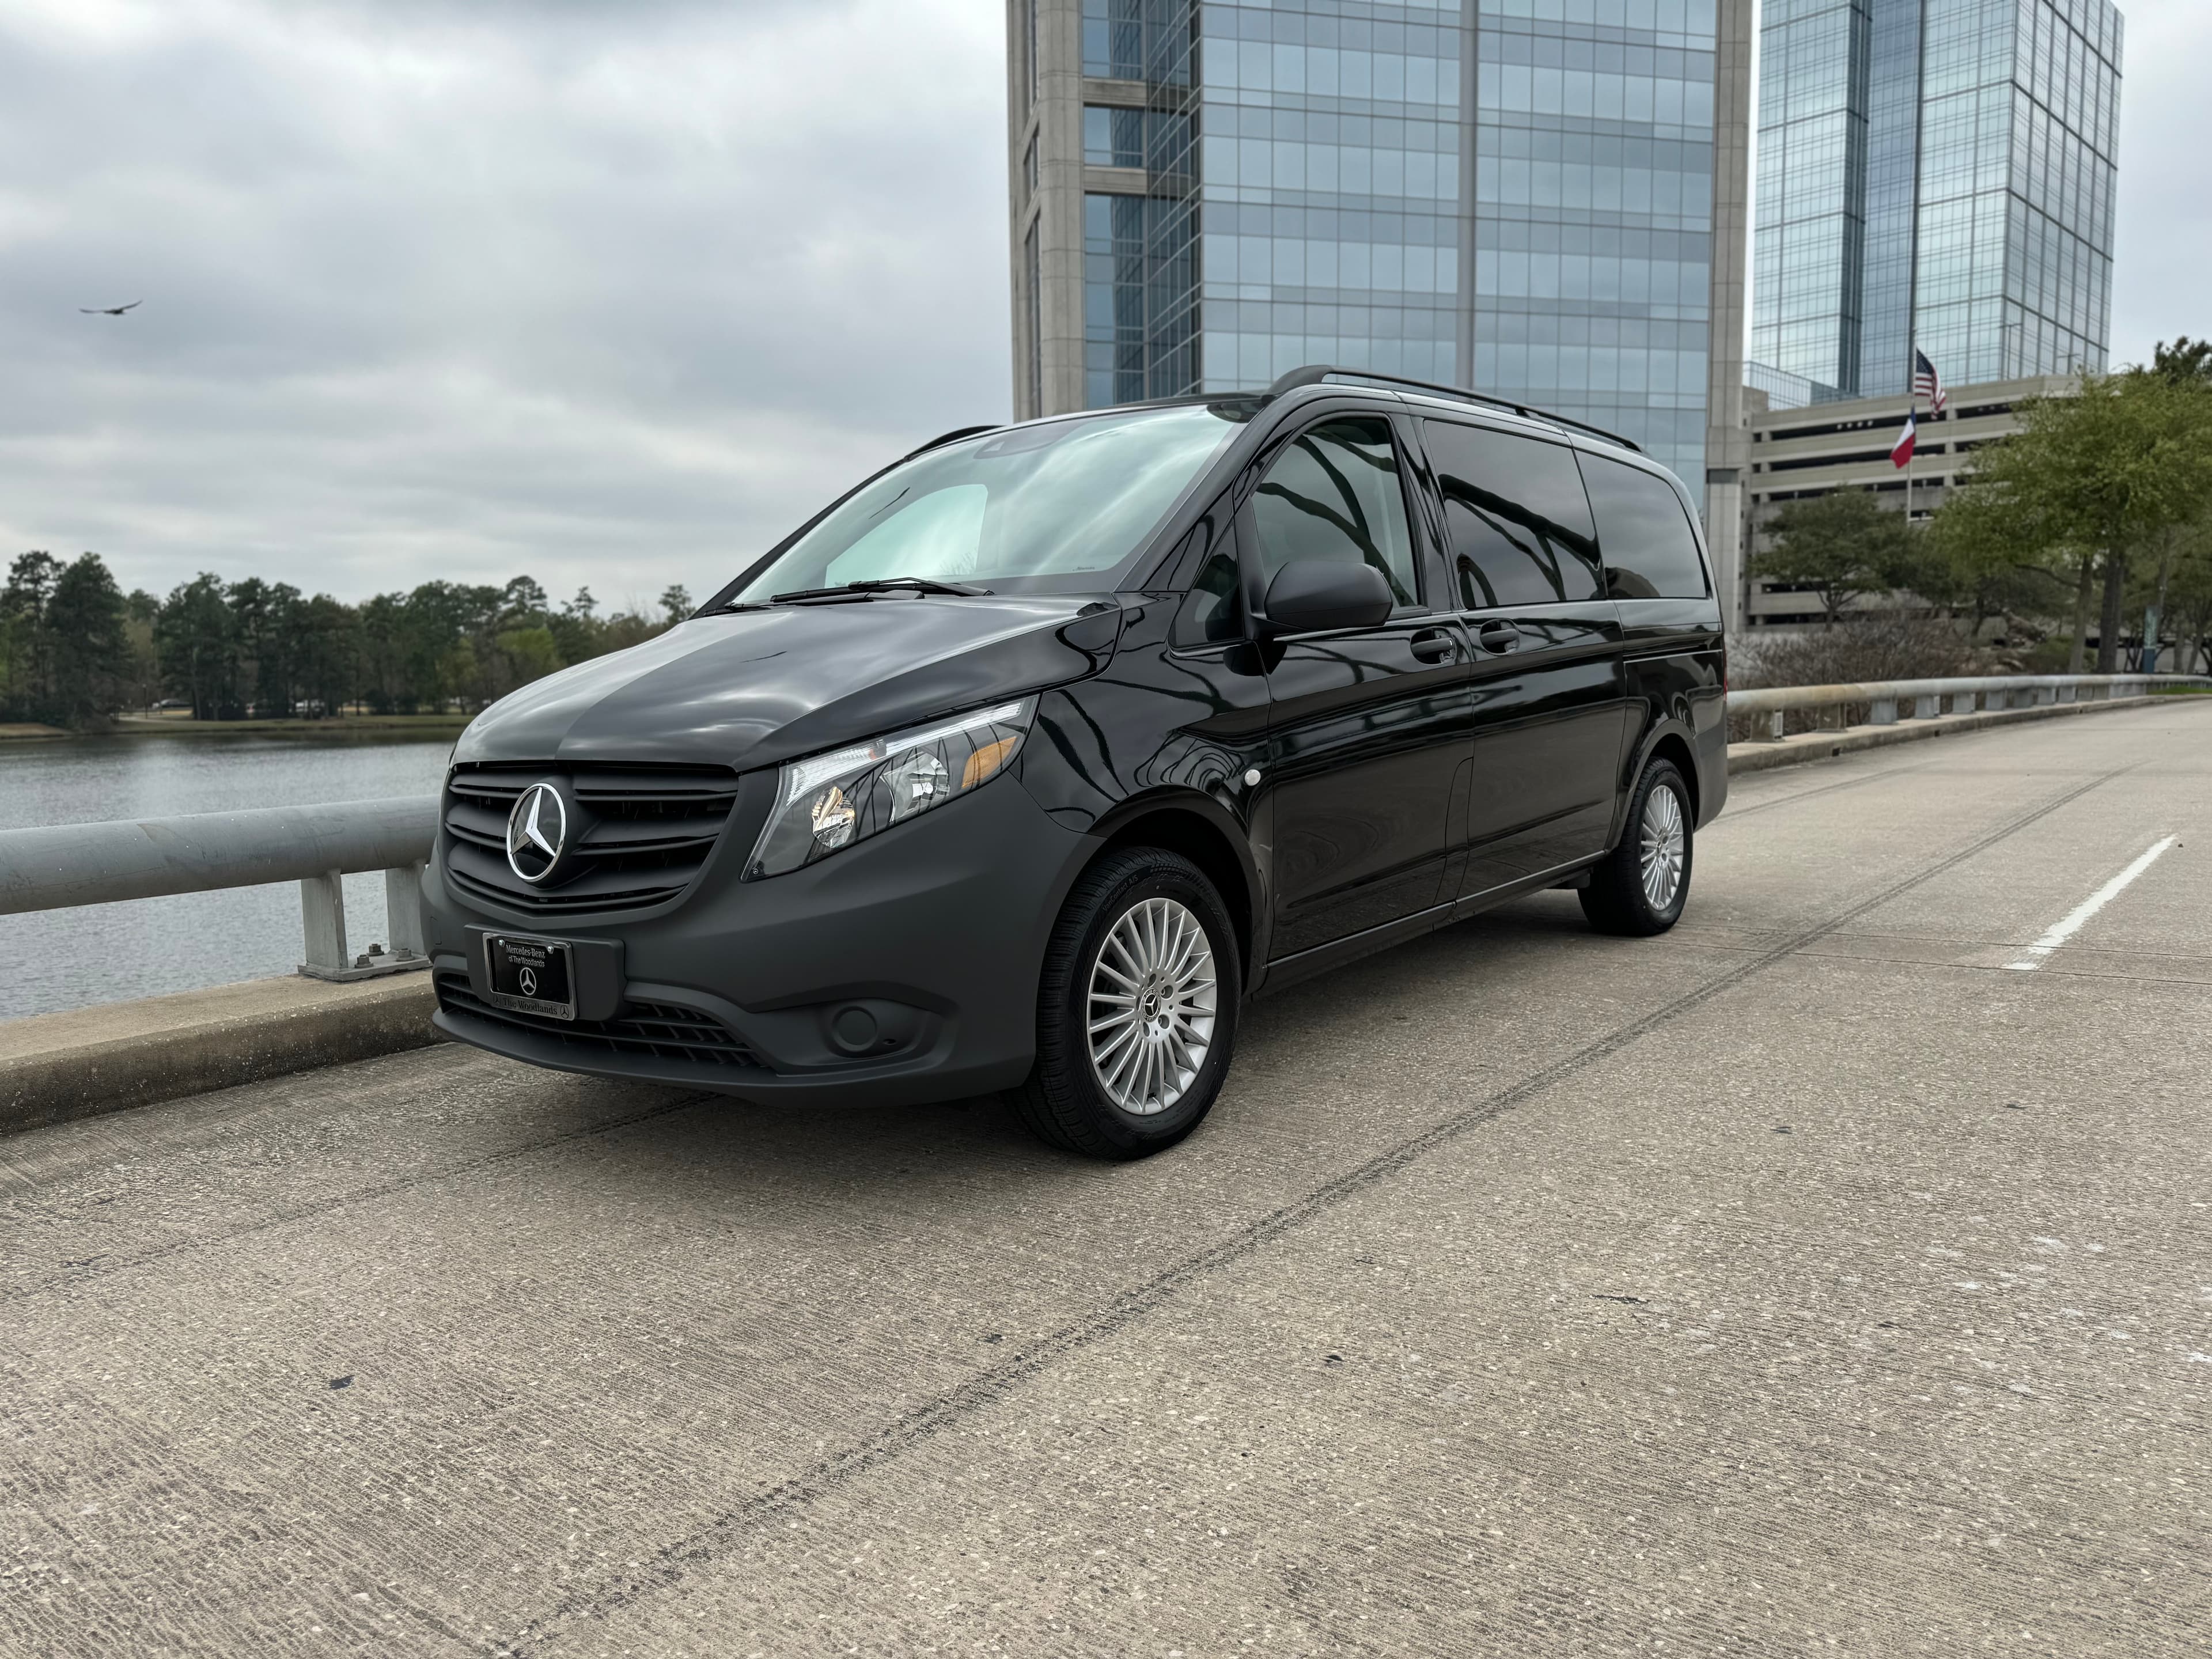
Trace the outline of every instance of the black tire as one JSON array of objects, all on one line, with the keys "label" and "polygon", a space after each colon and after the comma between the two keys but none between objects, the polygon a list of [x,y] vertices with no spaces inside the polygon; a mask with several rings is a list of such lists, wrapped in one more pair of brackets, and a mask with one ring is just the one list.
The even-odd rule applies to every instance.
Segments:
[{"label": "black tire", "polygon": [[[1037,996],[1037,1056],[1030,1075],[1009,1097],[1024,1124],[1047,1143],[1068,1151],[1103,1159],[1128,1160],[1152,1155],[1181,1142],[1202,1121],[1218,1097],[1232,1058],[1242,980],[1236,933],[1221,898],[1206,876],[1188,859],[1163,848],[1135,848],[1109,853],[1083,874],[1069,895],[1047,945]],[[1125,1109],[1109,1091],[1092,1056],[1090,1030],[1094,966],[1123,917],[1164,917],[1182,926],[1171,908],[1139,909],[1153,900],[1169,901],[1197,921],[1212,958],[1212,1005],[1203,1055],[1171,1103],[1142,1112]],[[1164,1072],[1158,1093],[1164,1097],[1171,1084]],[[1120,943],[1108,965],[1126,961]]]},{"label": "black tire", "polygon": [[[1593,869],[1590,883],[1578,893],[1585,916],[1598,932],[1619,935],[1649,936],[1666,932],[1679,920],[1686,902],[1693,866],[1693,817],[1689,791],[1678,769],[1671,762],[1656,758],[1647,764],[1631,798],[1625,827],[1619,844]],[[1671,791],[1673,810],[1680,831],[1680,870],[1667,902],[1657,904],[1646,888],[1644,862],[1646,815],[1655,791]]]}]

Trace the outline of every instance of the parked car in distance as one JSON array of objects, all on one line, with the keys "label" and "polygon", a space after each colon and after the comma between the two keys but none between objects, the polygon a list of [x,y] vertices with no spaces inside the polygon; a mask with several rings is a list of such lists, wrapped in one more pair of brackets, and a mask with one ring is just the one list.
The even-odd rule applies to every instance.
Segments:
[{"label": "parked car in distance", "polygon": [[861,483],[742,572],[692,617],[655,640],[531,684],[477,716],[457,745],[424,896],[441,1030],[538,1065],[714,1090],[761,1102],[916,1103],[1004,1090],[1037,1134],[1073,1152],[1126,1159],[1171,1146],[1201,1121],[1224,1085],[1247,1000],[1541,888],[1571,887],[1600,931],[1650,935],[1674,925],[1691,889],[1695,833],[1725,800],[1724,645],[1720,610],[1690,498],[1626,441],[1570,421],[1447,388],[1317,367],[1287,374],[1265,394],[1194,397],[949,434]]}]

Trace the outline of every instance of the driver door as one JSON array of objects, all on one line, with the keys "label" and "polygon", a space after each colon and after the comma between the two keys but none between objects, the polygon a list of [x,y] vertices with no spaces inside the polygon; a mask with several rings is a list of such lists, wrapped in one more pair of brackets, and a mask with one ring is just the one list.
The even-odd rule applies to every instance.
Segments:
[{"label": "driver door", "polygon": [[1315,559],[1367,563],[1383,572],[1398,603],[1380,626],[1274,637],[1267,647],[1273,835],[1274,921],[1270,961],[1279,961],[1417,915],[1456,896],[1443,890],[1454,794],[1471,762],[1466,635],[1448,599],[1424,592],[1426,562],[1417,549],[1402,453],[1388,416],[1362,412],[1328,416],[1297,433],[1272,458],[1240,520],[1240,535],[1256,553],[1255,598],[1286,563]]}]

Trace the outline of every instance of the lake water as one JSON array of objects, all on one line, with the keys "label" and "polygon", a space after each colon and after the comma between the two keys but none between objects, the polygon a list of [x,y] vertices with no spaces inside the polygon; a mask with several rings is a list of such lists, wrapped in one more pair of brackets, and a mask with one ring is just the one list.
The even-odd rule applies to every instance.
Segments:
[{"label": "lake water", "polygon": [[[0,743],[0,830],[438,793],[451,741],[326,742],[247,737],[156,736]],[[288,883],[0,917],[0,1019],[291,973],[304,955],[298,884]],[[380,873],[344,878],[349,950],[387,941]]]}]

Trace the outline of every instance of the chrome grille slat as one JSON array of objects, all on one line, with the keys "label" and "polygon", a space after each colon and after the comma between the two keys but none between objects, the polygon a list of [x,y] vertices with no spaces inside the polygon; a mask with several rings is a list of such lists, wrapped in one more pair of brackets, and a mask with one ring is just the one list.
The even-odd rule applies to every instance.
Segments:
[{"label": "chrome grille slat", "polygon": [[[696,878],[721,835],[738,795],[735,774],[716,768],[574,765],[501,763],[458,766],[448,781],[444,809],[446,873],[460,892],[517,910],[545,915],[636,908],[662,902],[682,892]],[[575,806],[576,827],[564,860],[568,866],[544,888],[520,880],[507,861],[505,840],[507,816],[529,785],[547,777],[558,779]]]}]

